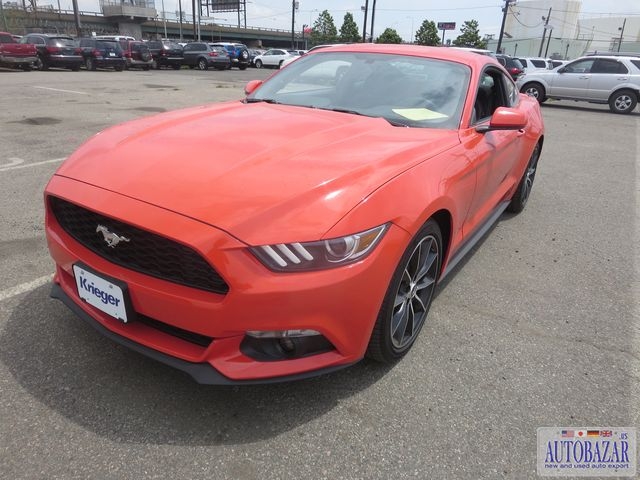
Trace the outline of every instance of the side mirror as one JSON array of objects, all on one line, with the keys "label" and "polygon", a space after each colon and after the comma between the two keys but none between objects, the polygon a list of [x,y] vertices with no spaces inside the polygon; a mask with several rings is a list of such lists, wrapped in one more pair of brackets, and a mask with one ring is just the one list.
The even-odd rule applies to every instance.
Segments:
[{"label": "side mirror", "polygon": [[505,107],[498,107],[491,117],[489,125],[481,125],[476,128],[476,131],[480,133],[485,133],[494,130],[519,130],[524,128],[527,124],[527,119],[525,114],[519,110]]},{"label": "side mirror", "polygon": [[244,90],[245,94],[248,95],[254,92],[258,87],[262,85],[263,81],[261,80],[252,80],[247,83]]}]

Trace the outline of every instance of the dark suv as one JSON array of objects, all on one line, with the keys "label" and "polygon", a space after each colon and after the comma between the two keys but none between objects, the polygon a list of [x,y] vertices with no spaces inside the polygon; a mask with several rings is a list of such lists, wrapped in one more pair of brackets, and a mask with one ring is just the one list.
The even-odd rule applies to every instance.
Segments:
[{"label": "dark suv", "polygon": [[237,67],[241,70],[245,70],[250,64],[250,55],[246,45],[238,43],[222,42],[217,42],[217,43],[210,44],[215,47],[221,47],[225,49],[229,55],[231,62],[231,66],[228,68]]},{"label": "dark suv", "polygon": [[121,40],[120,44],[123,50],[126,64],[125,65],[126,69],[138,67],[144,70],[149,70],[154,62],[150,51],[147,45],[141,41]]},{"label": "dark suv", "polygon": [[22,43],[34,44],[37,48],[38,56],[36,63],[36,67],[40,70],[46,70],[51,67],[68,68],[74,71],[79,70],[84,61],[80,50],[77,46],[73,38],[65,35],[51,34],[31,33],[24,36],[20,41]]},{"label": "dark suv", "polygon": [[504,66],[511,76],[515,82],[524,72],[524,67],[518,58],[515,58],[508,55],[502,54],[496,54],[496,57],[499,63]]},{"label": "dark suv", "polygon": [[123,71],[125,66],[125,61],[122,50],[118,41],[112,40],[104,40],[92,38],[80,38],[79,44],[84,60],[86,69],[93,72],[97,68],[113,68],[117,71]]},{"label": "dark suv", "polygon": [[152,68],[159,69],[164,66],[177,70],[181,68],[183,61],[183,47],[174,41],[168,40],[151,40],[146,43],[151,53],[153,59]]}]

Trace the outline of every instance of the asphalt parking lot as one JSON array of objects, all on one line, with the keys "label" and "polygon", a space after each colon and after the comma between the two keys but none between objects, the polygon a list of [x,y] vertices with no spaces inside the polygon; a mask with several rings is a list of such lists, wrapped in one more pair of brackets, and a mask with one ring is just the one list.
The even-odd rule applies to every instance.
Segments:
[{"label": "asphalt parking lot", "polygon": [[[241,98],[247,80],[266,77],[271,71],[250,69],[245,71],[18,72],[0,70],[0,463],[0,479],[60,478],[311,479],[451,479],[536,478],[536,429],[543,426],[586,427],[640,426],[640,110],[626,116],[610,114],[606,106],[551,101],[543,106],[547,134],[531,199],[522,215],[504,217],[439,290],[426,325],[411,353],[389,368],[367,361],[333,374],[296,383],[237,387],[200,386],[179,372],[142,357],[105,339],[47,294],[53,268],[44,239],[42,190],[59,163],[88,137],[115,123],[180,107]],[[251,131],[238,132],[238,142],[251,141]]]}]

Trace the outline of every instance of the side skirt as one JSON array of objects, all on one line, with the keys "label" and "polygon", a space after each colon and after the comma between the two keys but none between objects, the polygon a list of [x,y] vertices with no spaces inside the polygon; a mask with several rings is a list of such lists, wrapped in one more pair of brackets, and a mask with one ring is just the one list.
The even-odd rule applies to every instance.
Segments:
[{"label": "side skirt", "polygon": [[446,269],[442,273],[439,279],[439,282],[449,274],[456,266],[484,236],[499,218],[508,206],[511,200],[500,203],[489,216],[485,222],[471,235],[455,253],[451,258],[447,265]]}]

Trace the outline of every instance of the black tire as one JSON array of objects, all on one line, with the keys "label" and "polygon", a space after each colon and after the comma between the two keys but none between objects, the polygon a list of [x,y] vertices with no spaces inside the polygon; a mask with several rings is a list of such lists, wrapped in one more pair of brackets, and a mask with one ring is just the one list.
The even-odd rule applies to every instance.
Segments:
[{"label": "black tire", "polygon": [[96,66],[95,62],[91,58],[87,58],[85,61],[85,68],[89,71],[95,71],[97,67]]},{"label": "black tire", "polygon": [[200,70],[207,70],[209,66],[207,60],[203,58],[199,58],[197,64],[197,68]]},{"label": "black tire", "polygon": [[281,60],[278,65],[278,69],[282,68],[282,66],[284,62],[284,60]]},{"label": "black tire", "polygon": [[179,70],[181,69],[181,65],[177,64],[173,64],[175,65],[172,65],[172,68],[175,70]]},{"label": "black tire", "polygon": [[534,82],[525,84],[521,89],[521,92],[533,97],[541,104],[545,102],[547,98],[546,97],[546,92],[544,87],[540,83]]},{"label": "black tire", "polygon": [[410,350],[426,320],[440,272],[442,261],[442,237],[439,225],[431,218],[420,230],[409,244],[398,264],[386,293],[369,341],[366,354],[370,358],[385,363],[390,363],[402,357]]},{"label": "black tire", "polygon": [[624,89],[613,93],[608,101],[610,110],[614,113],[621,114],[628,114],[635,109],[638,101],[637,95],[633,90]]},{"label": "black tire", "polygon": [[518,185],[517,189],[508,206],[506,211],[516,214],[522,212],[525,207],[531,192],[541,151],[541,144],[537,143],[531,155],[524,173]]},{"label": "black tire", "polygon": [[47,62],[43,57],[39,56],[38,55],[35,65],[37,70],[44,71],[49,69],[49,66]]},{"label": "black tire", "polygon": [[255,67],[258,68],[262,68],[263,64],[261,60],[260,61],[259,59],[255,61]]}]

